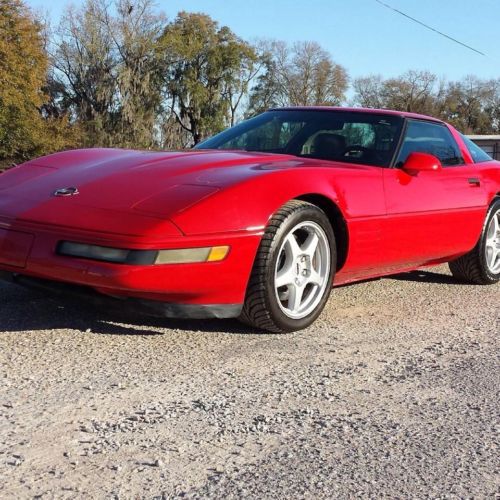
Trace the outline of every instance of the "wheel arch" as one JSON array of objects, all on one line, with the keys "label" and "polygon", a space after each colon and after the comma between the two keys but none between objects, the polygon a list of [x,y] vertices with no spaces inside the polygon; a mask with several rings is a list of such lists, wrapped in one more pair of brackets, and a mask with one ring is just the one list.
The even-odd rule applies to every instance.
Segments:
[{"label": "wheel arch", "polygon": [[347,223],[341,211],[336,203],[326,196],[316,193],[310,193],[296,197],[295,199],[308,202],[318,207],[324,211],[328,218],[332,226],[335,236],[337,247],[337,265],[336,270],[339,271],[344,265],[347,259],[349,244],[349,235]]}]

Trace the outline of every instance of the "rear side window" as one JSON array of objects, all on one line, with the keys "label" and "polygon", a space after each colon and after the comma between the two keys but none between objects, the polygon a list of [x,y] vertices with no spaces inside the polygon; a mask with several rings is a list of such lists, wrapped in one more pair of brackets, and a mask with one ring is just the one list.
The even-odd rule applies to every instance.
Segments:
[{"label": "rear side window", "polygon": [[409,120],[405,135],[397,161],[396,166],[401,167],[411,152],[421,152],[431,154],[437,157],[441,162],[444,167],[460,165],[465,164],[460,151],[451,133],[446,126],[423,121]]},{"label": "rear side window", "polygon": [[493,159],[481,148],[470,139],[467,137],[461,134],[461,136],[475,163],[487,162]]}]

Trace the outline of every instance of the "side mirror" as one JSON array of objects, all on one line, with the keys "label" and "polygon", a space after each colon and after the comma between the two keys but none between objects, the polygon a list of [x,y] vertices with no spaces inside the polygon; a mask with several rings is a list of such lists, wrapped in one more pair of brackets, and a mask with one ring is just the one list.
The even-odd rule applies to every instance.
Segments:
[{"label": "side mirror", "polygon": [[403,165],[403,170],[411,173],[423,171],[438,171],[442,169],[442,165],[439,159],[433,155],[427,153],[417,152],[413,152],[409,154],[409,155]]}]

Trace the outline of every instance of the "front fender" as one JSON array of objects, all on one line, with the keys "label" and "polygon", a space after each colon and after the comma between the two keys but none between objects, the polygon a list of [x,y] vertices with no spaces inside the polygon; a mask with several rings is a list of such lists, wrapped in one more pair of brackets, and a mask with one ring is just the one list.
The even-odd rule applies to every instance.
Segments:
[{"label": "front fender", "polygon": [[[170,217],[186,235],[205,234],[238,231],[252,231],[264,228],[274,213],[289,200],[312,194],[322,195],[335,203],[347,221],[352,217],[384,211],[382,185],[380,185],[380,200],[374,195],[370,196],[370,188],[369,175],[360,176],[355,170],[343,172],[326,167],[298,168],[291,170],[273,170],[264,175],[252,177],[231,186],[226,187],[187,209]],[[350,184],[349,190],[345,188]]]}]

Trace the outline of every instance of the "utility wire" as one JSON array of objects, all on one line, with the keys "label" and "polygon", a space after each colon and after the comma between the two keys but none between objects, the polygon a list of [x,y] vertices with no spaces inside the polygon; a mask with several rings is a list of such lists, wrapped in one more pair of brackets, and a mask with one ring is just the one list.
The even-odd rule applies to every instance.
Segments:
[{"label": "utility wire", "polygon": [[458,40],[418,20],[384,2],[380,0],[374,0],[379,4],[415,22],[436,33],[454,42],[472,51],[483,56],[488,57],[486,54]]}]

